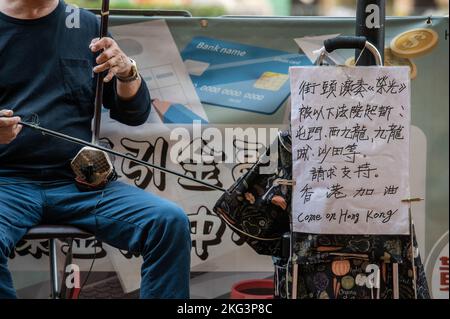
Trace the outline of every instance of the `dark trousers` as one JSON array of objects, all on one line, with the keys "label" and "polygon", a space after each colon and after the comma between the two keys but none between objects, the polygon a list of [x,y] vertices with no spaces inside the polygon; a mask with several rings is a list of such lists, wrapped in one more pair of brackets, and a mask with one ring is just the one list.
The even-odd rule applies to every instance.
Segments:
[{"label": "dark trousers", "polygon": [[139,252],[143,258],[141,273],[141,298],[189,298],[190,254],[191,245],[189,220],[183,210],[171,202],[152,194],[120,182],[110,182],[104,190],[80,192],[74,183],[69,181],[50,183],[31,183],[24,179],[0,177],[0,298],[15,298],[16,296],[10,272],[7,267],[8,257],[17,243],[31,227],[41,223],[73,225],[94,234],[98,240],[118,248],[132,252]]}]

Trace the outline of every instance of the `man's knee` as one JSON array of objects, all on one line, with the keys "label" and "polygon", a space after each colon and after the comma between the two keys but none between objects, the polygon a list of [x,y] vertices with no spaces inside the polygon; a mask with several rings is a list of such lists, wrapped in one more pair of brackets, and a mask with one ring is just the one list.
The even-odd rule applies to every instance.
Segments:
[{"label": "man's knee", "polygon": [[190,241],[190,233],[191,231],[189,219],[183,209],[174,203],[169,201],[165,201],[159,205],[157,209],[152,208],[152,214],[149,215],[146,225],[150,231],[149,234],[150,240],[156,233],[159,238],[163,237],[167,240],[174,241],[184,241],[182,240]]},{"label": "man's knee", "polygon": [[157,211],[153,210],[153,216],[147,220],[148,230],[149,230],[144,249],[148,249],[155,240],[158,242],[162,241],[171,247],[176,247],[181,251],[182,247],[186,247],[190,251],[191,241],[191,232],[190,223],[188,217],[182,208],[171,202],[167,202],[159,206]]},{"label": "man's knee", "polygon": [[160,222],[164,224],[164,226],[169,227],[174,231],[184,232],[182,233],[189,232],[190,234],[190,224],[189,219],[185,212],[182,208],[177,205],[173,203],[169,203],[161,206]]}]

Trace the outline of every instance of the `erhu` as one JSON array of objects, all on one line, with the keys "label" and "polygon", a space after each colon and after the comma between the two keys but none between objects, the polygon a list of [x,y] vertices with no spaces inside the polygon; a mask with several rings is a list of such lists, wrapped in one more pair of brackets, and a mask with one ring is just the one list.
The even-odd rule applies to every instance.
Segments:
[{"label": "erhu", "polygon": [[[110,158],[106,152],[90,146],[84,146],[71,162],[72,169],[76,177],[75,179],[78,187],[83,190],[101,189],[111,180],[116,178],[116,174]],[[99,137],[101,121],[101,112],[103,101],[103,92],[105,71],[97,74],[93,126],[92,144],[99,145]],[[100,32],[100,39],[107,36],[108,32],[109,8],[109,0],[102,0]]]}]

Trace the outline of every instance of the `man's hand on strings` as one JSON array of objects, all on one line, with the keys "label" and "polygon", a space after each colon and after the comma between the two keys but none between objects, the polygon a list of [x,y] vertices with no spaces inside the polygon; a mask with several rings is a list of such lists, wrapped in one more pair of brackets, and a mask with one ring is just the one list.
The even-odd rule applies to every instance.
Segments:
[{"label": "man's hand on strings", "polygon": [[105,37],[100,39],[98,38],[93,39],[89,47],[93,53],[104,50],[96,59],[96,63],[98,64],[94,69],[94,73],[100,73],[109,70],[108,74],[105,76],[104,81],[108,82],[112,80],[115,75],[125,78],[129,76],[132,71],[132,64],[130,60],[125,53],[121,50],[116,41],[109,37]]},{"label": "man's hand on strings", "polygon": [[8,144],[12,142],[17,136],[20,132],[22,128],[22,125],[18,124],[21,119],[17,116],[13,116],[13,111],[9,110],[0,110],[0,144]]},{"label": "man's hand on strings", "polygon": [[[123,51],[121,50],[116,41],[108,37],[93,39],[90,45],[91,52],[99,52],[102,50],[104,51],[97,57],[96,62],[98,65],[93,69],[96,74],[107,70],[108,72],[104,79],[104,82],[110,82],[116,75],[121,78],[127,78],[133,75],[133,65],[131,61]],[[127,82],[117,81],[116,87],[118,96],[123,100],[128,100],[133,98],[137,93],[141,85],[141,79],[139,75],[135,81]]]}]

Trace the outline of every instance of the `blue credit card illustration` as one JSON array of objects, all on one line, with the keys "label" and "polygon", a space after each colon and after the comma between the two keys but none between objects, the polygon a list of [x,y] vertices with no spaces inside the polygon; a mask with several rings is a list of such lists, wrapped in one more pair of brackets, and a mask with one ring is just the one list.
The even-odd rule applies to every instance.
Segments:
[{"label": "blue credit card illustration", "polygon": [[288,71],[290,66],[312,65],[310,60],[304,55],[220,40],[207,37],[194,37],[181,53],[181,55],[202,103],[226,107],[265,114],[272,114],[277,111],[290,94],[289,79]]}]

